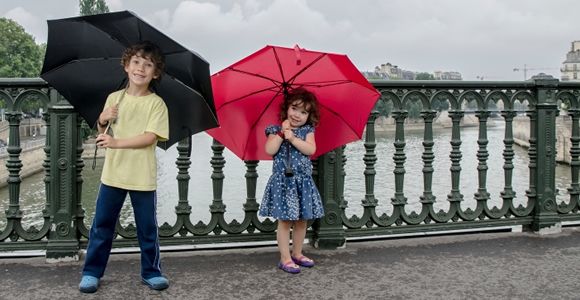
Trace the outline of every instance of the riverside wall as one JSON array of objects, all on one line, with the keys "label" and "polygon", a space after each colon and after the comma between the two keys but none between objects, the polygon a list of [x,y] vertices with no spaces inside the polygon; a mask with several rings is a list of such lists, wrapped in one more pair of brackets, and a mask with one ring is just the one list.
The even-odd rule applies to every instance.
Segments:
[{"label": "riverside wall", "polygon": [[[572,125],[571,118],[566,115],[557,116],[556,123],[556,139],[557,155],[556,160],[561,163],[570,164],[571,131]],[[518,145],[525,148],[529,148],[530,128],[530,119],[526,116],[518,116],[514,118],[513,127],[514,142]],[[389,132],[395,130],[395,123],[394,118],[378,118],[376,122],[375,131],[380,132]],[[439,113],[433,123],[433,128],[448,128],[452,127],[451,119],[448,116],[446,111]],[[478,126],[479,121],[475,115],[465,115],[460,122],[460,127],[465,127]],[[406,120],[405,125],[405,130],[424,130],[424,122],[420,120]],[[487,124],[490,128],[504,122],[500,119],[489,118]]]},{"label": "riverside wall", "polygon": [[[21,178],[25,178],[44,170],[43,165],[46,155],[44,151],[44,144],[39,145],[28,148],[22,150],[20,157],[23,166],[20,173]],[[6,166],[6,162],[8,158],[8,154],[4,150],[4,153],[0,154],[0,188],[4,187],[6,186],[9,173]],[[83,158],[93,158],[95,144],[88,142],[82,146],[84,149],[82,155]],[[97,157],[104,157],[105,151],[104,147],[97,150]]]},{"label": "riverside wall", "polygon": [[[571,143],[570,139],[571,135],[572,122],[570,117],[566,115],[561,115],[556,118],[556,161],[562,163],[570,164],[571,160],[570,153]],[[513,125],[514,142],[522,147],[529,148],[530,130],[530,119],[525,116],[519,116],[514,118]]]},{"label": "riverside wall", "polygon": [[[391,117],[379,117],[375,123],[375,131],[381,132],[382,131],[395,131],[395,120]],[[448,115],[448,111],[442,111],[437,113],[437,115],[433,121],[433,128],[451,128],[453,124],[451,119]],[[406,119],[404,124],[405,130],[424,130],[424,123],[422,119]],[[479,119],[473,114],[467,114],[460,120],[460,127],[474,127],[479,125]],[[488,119],[487,125],[491,127],[496,126],[496,119]]]}]

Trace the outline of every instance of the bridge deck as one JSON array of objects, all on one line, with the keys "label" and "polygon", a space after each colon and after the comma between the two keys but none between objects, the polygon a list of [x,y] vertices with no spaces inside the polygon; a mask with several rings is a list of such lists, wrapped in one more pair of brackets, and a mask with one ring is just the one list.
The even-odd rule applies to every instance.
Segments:
[{"label": "bridge deck", "polygon": [[[315,268],[303,270],[300,275],[290,275],[276,269],[277,249],[271,246],[256,248],[221,250],[201,250],[182,252],[163,252],[163,267],[171,282],[170,288],[163,292],[151,291],[139,282],[139,256],[135,254],[116,254],[112,256],[108,269],[98,292],[86,299],[294,299],[298,298],[313,299],[578,299],[578,294],[576,277],[580,268],[580,228],[565,228],[561,234],[544,236],[528,233],[493,233],[360,242],[349,242],[348,247],[335,250],[318,250],[307,247],[306,252],[319,263]],[[56,265],[46,264],[44,258],[0,259],[2,274],[0,299],[72,299],[80,296],[77,288],[82,262],[60,263]]]}]

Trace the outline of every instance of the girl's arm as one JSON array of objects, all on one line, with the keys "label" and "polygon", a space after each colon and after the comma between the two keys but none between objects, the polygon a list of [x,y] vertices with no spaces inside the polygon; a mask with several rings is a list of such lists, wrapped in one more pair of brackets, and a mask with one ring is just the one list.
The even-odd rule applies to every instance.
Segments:
[{"label": "girl's arm", "polygon": [[277,134],[269,134],[267,138],[267,140],[265,144],[265,150],[268,155],[273,156],[278,152],[281,145],[284,139]]},{"label": "girl's arm", "polygon": [[316,151],[316,144],[315,139],[314,132],[311,132],[306,135],[306,139],[304,140],[301,139],[293,135],[294,134],[289,135],[288,141],[303,154],[308,156],[313,155]]},{"label": "girl's arm", "polygon": [[98,146],[103,147],[115,149],[133,149],[144,148],[153,144],[154,144],[157,139],[157,134],[150,132],[146,132],[144,133],[130,138],[122,139],[117,139],[107,134],[99,134],[96,140]]}]

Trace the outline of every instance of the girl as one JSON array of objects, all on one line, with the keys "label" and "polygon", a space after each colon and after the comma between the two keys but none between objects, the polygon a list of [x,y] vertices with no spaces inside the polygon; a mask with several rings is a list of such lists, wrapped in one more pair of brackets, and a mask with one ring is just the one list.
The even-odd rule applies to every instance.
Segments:
[{"label": "girl", "polygon": [[[266,152],[274,157],[273,172],[267,184],[260,209],[260,216],[272,217],[278,220],[277,233],[277,241],[280,254],[279,268],[286,272],[295,274],[300,272],[300,266],[307,267],[314,267],[314,261],[303,255],[302,248],[307,228],[307,220],[323,217],[323,207],[320,195],[312,178],[312,165],[309,156],[316,152],[314,129],[319,119],[318,103],[314,94],[302,88],[298,88],[290,92],[285,98],[281,106],[280,117],[282,125],[269,125],[265,131],[268,137],[265,146]],[[292,235],[293,247],[291,254],[289,244],[291,227],[293,227]]]}]

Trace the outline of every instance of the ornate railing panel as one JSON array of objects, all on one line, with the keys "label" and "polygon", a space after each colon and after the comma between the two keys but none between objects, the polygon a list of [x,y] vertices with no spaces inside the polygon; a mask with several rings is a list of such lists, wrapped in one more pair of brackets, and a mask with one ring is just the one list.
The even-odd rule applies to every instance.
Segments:
[{"label": "ornate railing panel", "polygon": [[[323,198],[326,213],[323,218],[313,223],[307,237],[318,247],[331,248],[342,246],[348,237],[371,237],[395,234],[521,225],[537,232],[556,227],[563,221],[575,221],[580,219],[578,212],[580,189],[578,174],[580,163],[579,99],[580,84],[559,82],[554,79],[521,82],[379,81],[372,82],[382,95],[379,101],[390,107],[394,125],[391,158],[377,157],[375,131],[378,112],[373,112],[369,117],[364,138],[362,162],[364,166],[363,174],[348,174],[348,176],[364,176],[364,194],[361,200],[345,199],[345,165],[358,162],[354,157],[346,157],[345,151],[350,145],[338,148],[314,161],[314,177]],[[10,137],[6,167],[8,171],[9,204],[6,210],[6,227],[0,229],[0,251],[31,249],[45,250],[49,259],[76,258],[80,249],[86,246],[90,224],[86,223],[81,196],[83,185],[82,171],[85,165],[81,155],[83,150],[80,135],[80,119],[68,104],[40,79],[25,80],[0,80],[0,98],[6,102],[6,115],[9,121]],[[162,224],[159,229],[163,245],[190,245],[216,243],[275,241],[276,221],[257,217],[259,202],[256,198],[258,161],[245,161],[246,192],[242,219],[227,221],[224,217],[227,208],[222,198],[226,183],[223,169],[227,167],[222,145],[216,142],[212,144],[211,174],[213,197],[208,204],[211,216],[208,222],[193,220],[187,192],[192,181],[189,174],[191,162],[185,141],[177,145],[178,156],[176,160],[178,192],[175,222]],[[46,204],[41,228],[24,228],[19,197],[22,165],[18,128],[21,118],[21,101],[32,95],[39,98],[49,107],[44,117],[47,129],[45,168]],[[571,120],[571,181],[566,191],[558,191],[555,186],[555,119],[559,111],[558,103],[566,103]],[[516,195],[514,188],[514,144],[513,121],[523,104],[527,105],[526,114],[530,121],[529,144],[528,184],[524,195]],[[407,156],[406,122],[409,118],[409,105],[419,105],[422,135],[420,162],[410,162]],[[462,120],[468,112],[477,118],[475,170],[469,170],[464,161],[462,130]],[[439,113],[440,103],[446,103],[450,124],[449,152],[447,157],[436,157],[434,149],[440,141],[434,140],[434,121]],[[377,184],[377,167],[382,167],[386,159],[392,159],[392,195],[374,195]],[[491,114],[499,113],[504,125],[502,149],[489,149],[488,124]],[[134,224],[124,226],[118,223],[115,247],[137,246]],[[404,186],[409,168],[420,168],[422,175],[421,183],[422,190],[417,198]],[[461,189],[461,176],[467,171],[474,171],[478,179],[471,196]],[[492,173],[488,167],[491,153],[502,153],[502,174]],[[439,176],[447,176],[446,197],[437,197],[434,192],[434,182],[440,182]],[[498,195],[490,193],[489,176],[503,177],[503,184]],[[435,165],[443,159],[449,162],[448,174],[435,174]],[[361,203],[362,213],[348,213],[348,207]],[[557,203],[556,194],[569,193],[569,201]],[[516,196],[528,198],[523,204],[513,204]],[[464,200],[474,198],[475,207],[465,207]],[[474,111],[465,111],[466,103],[476,103]],[[379,206],[388,207],[387,212],[380,213]],[[441,202],[447,202],[446,208],[437,208]],[[409,202],[418,202],[418,206],[410,207]],[[499,112],[492,107],[502,107]]]},{"label": "ornate railing panel", "polygon": [[[22,107],[26,100],[33,97],[42,101],[46,108],[56,94],[51,94],[48,85],[41,79],[2,79],[0,83],[0,99],[3,103],[5,110],[4,114],[9,123],[9,136],[7,149],[8,157],[5,165],[9,173],[7,181],[9,192],[8,206],[5,211],[6,217],[6,227],[0,230],[0,250],[44,249],[51,227],[52,207],[48,197],[43,214],[42,227],[31,226],[27,228],[22,225],[23,213],[20,203],[20,187],[21,179],[20,174],[23,166],[20,156],[22,152],[19,127],[22,120]],[[50,168],[48,164],[50,153],[49,140],[46,138],[46,145],[44,149],[47,157],[44,165],[46,169],[46,194],[49,194],[50,174]],[[50,131],[50,114],[44,114],[43,118],[46,122],[47,132]]]}]

